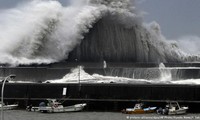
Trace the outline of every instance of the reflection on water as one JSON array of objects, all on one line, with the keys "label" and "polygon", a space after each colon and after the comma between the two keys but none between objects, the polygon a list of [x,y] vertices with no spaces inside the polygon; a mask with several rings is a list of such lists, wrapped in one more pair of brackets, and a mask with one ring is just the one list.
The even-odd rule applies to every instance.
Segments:
[{"label": "reflection on water", "polygon": [[10,111],[4,111],[4,120],[141,120],[148,120],[152,119],[163,120],[175,120],[173,119],[180,120],[189,120],[193,119],[196,120],[200,120],[200,114],[191,114],[175,116],[166,116],[154,114],[137,114],[133,115],[123,114],[119,112],[79,112],[61,113],[46,113],[32,112],[28,112],[24,110],[12,110]]}]

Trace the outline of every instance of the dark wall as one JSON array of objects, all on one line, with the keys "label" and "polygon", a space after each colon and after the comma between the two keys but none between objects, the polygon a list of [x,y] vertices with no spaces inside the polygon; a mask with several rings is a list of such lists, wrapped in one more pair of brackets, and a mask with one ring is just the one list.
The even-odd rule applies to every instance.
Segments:
[{"label": "dark wall", "polygon": [[36,99],[57,98],[62,98],[62,92],[64,87],[68,88],[67,89],[67,97],[71,99],[91,99],[112,100],[168,100],[189,101],[200,101],[200,96],[199,98],[200,90],[200,86],[182,85],[144,85],[136,84],[138,85],[130,84],[80,84],[82,85],[76,84],[27,84],[19,84],[7,83],[5,87],[5,98],[19,99]]},{"label": "dark wall", "polygon": [[[133,105],[139,101],[143,102],[148,106],[152,106],[163,107],[166,105],[166,101],[175,100],[179,101],[180,105],[185,105],[189,106],[189,112],[195,113],[199,113],[200,101],[200,86],[182,85],[149,85],[131,84],[127,85],[123,84],[81,84],[81,86],[78,84],[14,84],[6,83],[4,95],[4,101],[7,103],[12,103],[17,102],[21,106],[19,107],[24,108],[28,105],[32,104],[33,106],[37,106],[40,102],[45,100],[48,98],[55,98],[59,100],[64,101],[63,105],[70,105],[78,103],[87,103],[87,107],[83,110],[92,111],[120,111],[125,108],[135,107]],[[62,95],[63,89],[65,86],[67,89],[67,95],[65,96]],[[0,86],[1,88],[1,83]]]},{"label": "dark wall", "polygon": [[65,75],[68,73],[69,73],[70,69],[61,69],[53,68],[55,69],[48,68],[44,68],[28,67],[18,67],[16,68],[0,68],[1,76],[4,77],[5,77],[11,74],[15,74],[16,76],[15,80],[18,81],[25,81],[36,82],[48,80],[55,79],[60,79]]}]

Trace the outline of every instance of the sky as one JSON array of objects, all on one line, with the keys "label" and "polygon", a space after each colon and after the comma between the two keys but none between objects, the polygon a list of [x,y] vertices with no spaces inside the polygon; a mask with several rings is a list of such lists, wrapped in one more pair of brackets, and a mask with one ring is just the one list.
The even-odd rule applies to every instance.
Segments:
[{"label": "sky", "polygon": [[[137,8],[147,13],[144,16],[144,21],[148,23],[154,21],[155,21],[160,24],[162,32],[163,35],[168,39],[175,39],[179,38],[183,36],[196,36],[200,37],[200,0],[136,0],[137,6]],[[11,8],[15,6],[21,1],[28,1],[26,0],[0,0],[0,9],[4,9]],[[65,6],[68,2],[68,0],[58,0],[61,1]]]},{"label": "sky", "polygon": [[200,37],[200,0],[137,0],[137,7],[141,10],[146,12],[146,14],[144,17],[144,21],[147,22],[155,21],[159,23],[161,27],[162,32],[166,38],[170,39],[174,39],[179,38],[183,36],[196,36]]}]

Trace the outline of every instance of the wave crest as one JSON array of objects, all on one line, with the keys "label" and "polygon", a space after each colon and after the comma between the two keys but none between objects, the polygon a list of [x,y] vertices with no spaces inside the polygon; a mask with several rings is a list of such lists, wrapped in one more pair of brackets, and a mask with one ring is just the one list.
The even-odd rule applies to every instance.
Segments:
[{"label": "wave crest", "polygon": [[[16,65],[21,64],[46,63],[50,63],[60,61],[66,59],[71,51],[78,45],[80,44],[82,39],[84,39],[84,35],[88,33],[95,23],[105,16],[109,14],[116,17],[114,22],[116,21],[125,26],[125,28],[132,28],[137,25],[142,27],[141,17],[130,0],[83,0],[79,2],[79,5],[73,4],[69,6],[63,6],[57,1],[52,1],[38,0],[24,3],[14,8],[6,10],[1,10],[0,17],[0,36],[1,43],[0,46],[0,63],[6,63]],[[182,52],[172,47],[163,47],[166,49],[159,51],[162,46],[170,46],[165,42],[157,42],[164,38],[163,37],[160,32],[159,26],[155,24],[150,27],[143,26],[145,30],[138,29],[140,36],[146,35],[148,32],[153,39],[145,41],[157,48],[158,43],[161,47],[156,50],[160,55],[167,56],[173,56],[174,54],[180,58],[184,56]],[[173,48],[173,49],[166,53],[167,48]],[[147,53],[149,48],[145,48]],[[142,37],[139,38],[144,42]]]}]

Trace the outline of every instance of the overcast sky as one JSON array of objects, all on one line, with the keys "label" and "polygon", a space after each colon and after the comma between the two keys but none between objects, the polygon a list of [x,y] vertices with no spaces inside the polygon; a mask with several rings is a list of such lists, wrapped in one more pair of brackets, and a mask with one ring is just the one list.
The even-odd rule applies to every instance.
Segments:
[{"label": "overcast sky", "polygon": [[[141,10],[147,12],[148,14],[144,16],[144,20],[147,22],[156,21],[161,25],[162,33],[169,39],[174,39],[178,38],[182,36],[186,36],[190,35],[199,36],[200,38],[200,0],[137,0],[138,5],[136,6]],[[26,0],[0,0],[0,9],[2,9],[11,8],[17,4],[21,1],[28,1]],[[58,1],[62,1],[63,4],[67,4],[67,0],[60,0]]]},{"label": "overcast sky", "polygon": [[161,26],[162,32],[166,37],[170,39],[173,38],[178,38],[182,36],[190,36],[188,35],[199,36],[200,38],[200,0],[136,0],[140,3],[138,3],[138,7],[149,14],[145,15],[144,20],[147,22],[154,21],[154,20],[158,22]]}]

